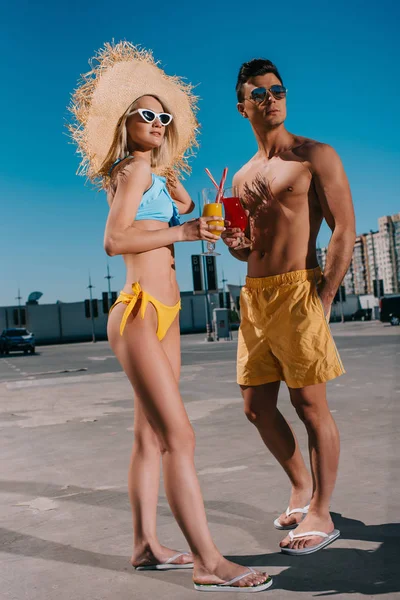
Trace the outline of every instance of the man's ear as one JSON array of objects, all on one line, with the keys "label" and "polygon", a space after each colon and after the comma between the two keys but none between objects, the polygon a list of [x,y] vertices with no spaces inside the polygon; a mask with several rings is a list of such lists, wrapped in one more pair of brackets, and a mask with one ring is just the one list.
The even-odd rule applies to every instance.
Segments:
[{"label": "man's ear", "polygon": [[239,102],[238,104],[237,102],[237,109],[239,113],[240,113],[242,117],[247,118],[249,118],[248,117],[245,111],[244,103]]}]

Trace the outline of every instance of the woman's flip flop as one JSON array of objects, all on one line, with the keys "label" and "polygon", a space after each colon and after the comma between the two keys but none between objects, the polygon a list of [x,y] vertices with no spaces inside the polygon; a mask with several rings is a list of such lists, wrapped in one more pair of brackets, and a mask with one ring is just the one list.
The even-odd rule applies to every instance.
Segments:
[{"label": "woman's flip flop", "polygon": [[[276,529],[283,530],[289,530],[297,528],[301,521],[299,523],[295,523],[291,525],[282,525],[279,520],[278,517],[274,522],[274,526]],[[289,506],[286,510],[286,515],[287,517],[291,515],[296,513],[300,513],[303,514],[303,519],[306,514],[307,514],[309,509],[309,505],[308,505],[303,508],[295,508],[291,510],[289,510]]]},{"label": "woman's flip flop", "polygon": [[311,531],[299,534],[295,534],[290,530],[289,537],[291,541],[299,539],[310,536],[316,536],[324,538],[322,542],[314,546],[307,547],[300,549],[293,549],[286,547],[281,547],[281,552],[286,554],[295,555],[304,555],[313,553],[322,549],[330,544],[340,536],[340,531],[335,529],[329,534],[323,532],[315,531]]},{"label": "woman's flip flop", "polygon": [[234,586],[233,584],[246,577],[251,573],[255,573],[254,569],[248,566],[249,572],[236,577],[224,583],[220,584],[198,584],[194,582],[194,586],[195,590],[199,591],[210,592],[240,592],[249,593],[262,591],[268,588],[272,585],[273,581],[271,577],[268,577],[266,581],[258,585],[254,586]]},{"label": "woman's flip flop", "polygon": [[141,565],[134,568],[138,571],[157,570],[165,570],[186,569],[193,569],[193,563],[178,564],[173,561],[175,561],[182,556],[188,555],[187,551],[175,554],[166,561],[164,563],[160,563],[148,565]]}]

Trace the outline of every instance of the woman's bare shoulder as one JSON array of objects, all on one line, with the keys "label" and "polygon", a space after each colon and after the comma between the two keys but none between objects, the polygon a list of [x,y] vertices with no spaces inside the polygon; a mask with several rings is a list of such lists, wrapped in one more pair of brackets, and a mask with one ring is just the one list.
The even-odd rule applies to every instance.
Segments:
[{"label": "woman's bare shoulder", "polygon": [[132,185],[137,186],[140,192],[142,193],[151,186],[152,180],[152,174],[150,165],[145,159],[129,156],[115,166],[111,175],[110,182],[107,191],[107,201],[110,207],[118,190],[131,189]]},{"label": "woman's bare shoulder", "polygon": [[151,166],[147,161],[141,158],[133,157],[129,156],[116,165],[111,175],[111,179],[107,196],[112,199],[116,193],[117,189],[128,184],[129,186],[133,183],[137,184],[139,188],[147,189],[151,184]]}]

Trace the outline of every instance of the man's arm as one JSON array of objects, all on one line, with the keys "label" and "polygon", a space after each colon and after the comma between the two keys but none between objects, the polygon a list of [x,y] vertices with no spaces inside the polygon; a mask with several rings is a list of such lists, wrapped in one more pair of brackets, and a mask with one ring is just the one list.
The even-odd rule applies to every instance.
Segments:
[{"label": "man's arm", "polygon": [[326,314],[328,314],[334,297],[338,288],[341,284],[348,269],[351,261],[356,236],[354,211],[349,184],[343,166],[339,157],[333,148],[324,144],[316,144],[310,152],[310,162],[317,195],[321,205],[324,217],[332,232],[331,240],[329,244],[323,278],[319,292]]}]

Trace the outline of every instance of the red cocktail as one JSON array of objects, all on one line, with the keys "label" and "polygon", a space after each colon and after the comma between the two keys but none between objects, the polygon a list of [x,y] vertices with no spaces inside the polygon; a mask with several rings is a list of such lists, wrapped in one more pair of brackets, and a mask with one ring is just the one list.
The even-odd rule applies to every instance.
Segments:
[{"label": "red cocktail", "polygon": [[223,197],[222,201],[224,205],[225,213],[225,219],[230,222],[229,227],[233,229],[238,228],[242,231],[245,232],[248,223],[248,219],[246,213],[241,204],[239,197],[234,196],[232,197]]}]

